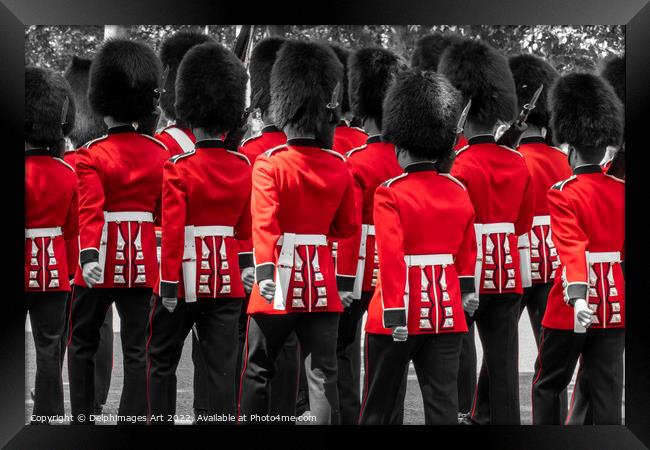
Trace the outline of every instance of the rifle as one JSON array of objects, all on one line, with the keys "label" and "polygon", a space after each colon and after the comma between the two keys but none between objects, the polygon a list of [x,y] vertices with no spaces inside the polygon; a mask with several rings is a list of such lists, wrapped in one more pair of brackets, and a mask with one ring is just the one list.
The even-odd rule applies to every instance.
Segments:
[{"label": "rifle", "polygon": [[454,150],[458,143],[458,141],[464,130],[464,128],[472,102],[470,99],[465,106],[462,111],[457,124],[455,131],[455,135],[454,142],[452,146],[451,151],[444,157],[438,160],[436,164],[439,173],[450,173],[456,154]]},{"label": "rifle", "polygon": [[497,144],[506,146],[515,149],[517,148],[524,132],[527,128],[527,120],[530,113],[535,107],[544,86],[543,83],[535,92],[529,102],[524,105],[516,121],[512,123],[509,127],[498,140]]},{"label": "rifle", "polygon": [[170,67],[166,66],[163,71],[160,85],[154,90],[155,94],[153,102],[153,110],[148,116],[141,118],[138,122],[138,132],[144,134],[151,136],[154,136],[158,127],[160,119],[162,115],[159,105],[161,97],[166,91],[165,87],[167,79],[169,75]]},{"label": "rifle", "polygon": [[607,171],[607,174],[618,178],[624,180],[625,178],[625,143],[621,147],[616,153],[613,158],[610,166]]}]

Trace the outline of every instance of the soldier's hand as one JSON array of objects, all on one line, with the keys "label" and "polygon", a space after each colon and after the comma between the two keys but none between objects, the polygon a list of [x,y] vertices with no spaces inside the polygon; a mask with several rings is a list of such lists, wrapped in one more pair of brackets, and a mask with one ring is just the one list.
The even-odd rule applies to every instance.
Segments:
[{"label": "soldier's hand", "polygon": [[176,297],[163,297],[162,299],[162,303],[165,308],[171,313],[174,311],[177,305],[178,301]]},{"label": "soldier's hand", "polygon": [[274,281],[269,279],[264,279],[259,284],[260,293],[268,303],[272,302],[274,297],[276,286]]},{"label": "soldier's hand", "polygon": [[408,327],[404,326],[398,326],[392,328],[392,333],[393,341],[398,342],[402,342],[407,340],[408,336]]},{"label": "soldier's hand", "polygon": [[574,305],[574,309],[575,319],[582,327],[587,328],[592,324],[594,314],[589,308],[587,303],[585,299],[577,299]]},{"label": "soldier's hand", "polygon": [[245,291],[247,294],[251,292],[254,282],[255,275],[254,274],[254,268],[252,267],[248,267],[244,269],[243,269],[241,273],[241,277],[244,287]]},{"label": "soldier's hand", "polygon": [[339,291],[339,295],[341,299],[341,301],[344,307],[349,307],[352,303],[354,301],[353,297],[353,293],[349,291]]},{"label": "soldier's hand", "polygon": [[87,286],[91,288],[98,283],[101,277],[103,271],[98,262],[89,262],[83,265],[82,272],[82,276]]},{"label": "soldier's hand", "polygon": [[478,308],[479,304],[479,300],[475,292],[470,292],[462,294],[462,304],[465,311],[471,316],[475,313]]}]

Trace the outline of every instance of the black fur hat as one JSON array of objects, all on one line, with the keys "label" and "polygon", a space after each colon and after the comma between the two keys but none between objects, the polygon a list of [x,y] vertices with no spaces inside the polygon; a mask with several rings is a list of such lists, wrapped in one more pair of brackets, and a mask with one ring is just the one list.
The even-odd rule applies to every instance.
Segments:
[{"label": "black fur hat", "polygon": [[88,99],[88,93],[89,73],[92,60],[74,56],[65,71],[64,76],[71,88],[76,108],[75,126],[69,137],[72,143],[75,147],[79,147],[86,143],[103,135],[107,128],[102,117],[97,115],[90,106]]},{"label": "black fur hat", "polygon": [[381,125],[383,101],[387,90],[402,66],[398,57],[390,51],[379,47],[361,49],[352,54],[349,60],[349,94],[352,111],[355,117],[364,118],[369,117],[377,120]]},{"label": "black fur hat", "polygon": [[449,34],[435,33],[424,36],[416,41],[414,51],[411,58],[411,67],[423,70],[437,71],[440,58],[445,49],[452,44],[459,42],[461,39],[457,36]]},{"label": "black fur hat", "polygon": [[175,108],[178,118],[192,126],[204,128],[214,133],[229,131],[239,125],[245,108],[245,98],[248,76],[242,63],[233,53],[217,43],[205,43],[189,49],[179,66],[176,82],[176,99]]},{"label": "black fur hat", "polygon": [[94,111],[101,116],[111,116],[118,121],[125,122],[131,122],[150,115],[154,109],[158,95],[156,91],[161,80],[161,65],[160,61],[152,49],[141,42],[124,39],[111,39],[104,43],[95,57],[90,69],[89,94],[90,103]]},{"label": "black fur hat", "polygon": [[554,138],[557,144],[567,143],[580,152],[600,152],[608,146],[619,146],[623,133],[623,121],[622,104],[611,86],[603,79],[595,75],[584,73],[573,73],[560,78],[554,86],[550,94],[551,122]]},{"label": "black fur hat", "polygon": [[623,104],[625,104],[625,56],[621,57],[614,57],[606,61],[605,65],[601,73],[602,77],[609,82],[612,87]]},{"label": "black fur hat", "polygon": [[[69,85],[63,77],[49,70],[33,67],[25,67],[25,141],[33,145],[46,147],[59,148],[61,141],[73,130],[75,119],[75,107],[74,98]],[[62,120],[65,98],[70,99],[66,117]]]},{"label": "black fur hat", "polygon": [[278,51],[286,40],[279,37],[270,37],[259,42],[253,49],[251,53],[249,70],[251,83],[251,107],[260,109],[262,113],[268,112],[271,103],[270,92],[270,80],[272,68],[277,56]]},{"label": "black fur hat", "polygon": [[342,84],[343,90],[341,104],[341,112],[344,114],[351,111],[351,105],[349,89],[349,64],[348,64],[351,53],[349,50],[337,44],[329,43],[328,45],[330,46],[343,66],[343,79]]},{"label": "black fur hat", "polygon": [[450,46],[443,52],[438,68],[438,72],[445,76],[463,95],[464,104],[471,98],[472,104],[467,120],[475,121],[486,126],[493,126],[499,119],[507,123],[515,118],[517,101],[514,81],[506,58],[494,48],[478,40],[464,40]]},{"label": "black fur hat", "polygon": [[332,49],[326,45],[312,42],[296,41],[287,41],[280,50],[271,74],[271,106],[276,123],[281,129],[290,124],[303,133],[318,133],[325,130],[330,120],[330,114],[327,106],[331,101],[336,84],[340,81],[342,89],[343,67]]},{"label": "black fur hat", "polygon": [[455,130],[462,106],[462,94],[452,86],[445,77],[434,72],[412,69],[399,74],[396,80],[388,90],[384,101],[383,124],[383,139],[394,144],[396,147],[407,150],[411,155],[432,160],[447,156],[452,150],[455,138]]},{"label": "black fur hat", "polygon": [[542,127],[548,127],[550,113],[547,104],[548,92],[559,75],[555,68],[543,59],[539,57],[529,54],[521,54],[510,58],[509,63],[515,83],[519,110],[521,110],[525,104],[529,102],[537,89],[543,84],[544,87],[534,108],[530,113],[528,117],[528,123]]},{"label": "black fur hat", "polygon": [[160,105],[167,119],[173,120],[177,120],[176,113],[174,108],[175,98],[175,82],[179,65],[183,57],[191,47],[210,41],[215,42],[212,38],[204,34],[194,31],[180,31],[167,38],[162,44],[160,49],[159,56],[162,64],[163,70],[168,67],[169,72],[165,82],[164,91],[161,95],[160,101]]}]

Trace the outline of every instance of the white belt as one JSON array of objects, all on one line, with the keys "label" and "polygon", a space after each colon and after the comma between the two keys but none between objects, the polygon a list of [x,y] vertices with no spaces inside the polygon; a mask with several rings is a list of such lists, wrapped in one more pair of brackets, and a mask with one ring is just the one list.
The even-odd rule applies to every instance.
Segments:
[{"label": "white belt", "polygon": [[295,259],[294,256],[296,246],[303,245],[327,246],[327,236],[319,234],[307,234],[285,233],[276,241],[281,247],[277,262],[276,281],[276,287],[273,304],[274,310],[286,310],[286,302],[290,281]]},{"label": "white belt", "polygon": [[375,236],[375,226],[370,224],[362,224],[361,229],[361,237],[358,255],[358,260],[356,274],[353,289],[353,298],[360,299],[362,291],[364,275],[365,275],[365,261],[367,250],[367,236]]},{"label": "white belt", "polygon": [[61,227],[51,227],[47,228],[25,228],[25,238],[28,239],[49,237],[50,238],[56,237],[62,235],[62,231]]},{"label": "white belt", "polygon": [[482,235],[489,234],[500,233],[513,234],[515,231],[513,223],[490,223],[486,224],[479,224]]},{"label": "white belt", "polygon": [[620,252],[588,252],[587,260],[590,264],[601,263],[616,263],[621,262]]},{"label": "white belt", "polygon": [[428,266],[449,265],[454,263],[453,255],[449,254],[431,254],[427,255],[407,255],[404,257],[407,267],[418,266]]},{"label": "white belt", "polygon": [[[185,295],[185,302],[195,302],[197,298],[196,289],[196,270],[197,262],[195,240],[196,237],[216,236],[225,237],[230,237],[234,236],[234,228],[231,226],[222,226],[218,225],[212,226],[199,226],[185,225],[184,242],[184,250],[183,254],[182,267]],[[218,270],[216,267],[214,270]]]},{"label": "white belt", "polygon": [[538,226],[546,225],[550,225],[550,218],[549,214],[544,216],[535,216],[533,220],[533,227]]}]

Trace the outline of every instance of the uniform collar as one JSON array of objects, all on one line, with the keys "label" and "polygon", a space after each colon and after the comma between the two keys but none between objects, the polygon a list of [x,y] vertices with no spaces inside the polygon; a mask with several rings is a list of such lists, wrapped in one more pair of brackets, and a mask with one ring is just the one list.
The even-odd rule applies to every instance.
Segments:
[{"label": "uniform collar", "polygon": [[538,143],[546,143],[545,138],[541,136],[529,136],[522,138],[520,141],[521,144]]},{"label": "uniform collar", "polygon": [[204,139],[206,140],[201,140],[196,142],[195,144],[195,148],[197,149],[202,148],[225,148],[225,144],[222,140],[218,139]]},{"label": "uniform collar", "polygon": [[596,164],[585,164],[574,168],[573,173],[576,175],[586,174],[597,173],[602,173],[602,169],[600,165]]},{"label": "uniform collar", "polygon": [[51,156],[50,152],[46,149],[40,148],[36,148],[32,149],[29,149],[25,151],[25,156]]},{"label": "uniform collar", "polygon": [[468,139],[468,145],[473,145],[477,144],[490,143],[494,144],[496,141],[494,135],[483,134],[481,135],[477,135],[472,137]]},{"label": "uniform collar", "polygon": [[437,167],[434,161],[421,161],[419,162],[411,163],[404,168],[404,172],[410,173],[426,171],[437,171]]},{"label": "uniform collar", "polygon": [[107,132],[108,135],[123,133],[130,132],[136,132],[135,128],[131,125],[126,124],[128,125],[122,125],[109,128]]},{"label": "uniform collar", "polygon": [[267,125],[262,128],[262,133],[281,132],[281,130],[274,125],[272,123],[271,125]]},{"label": "uniform collar", "polygon": [[316,139],[312,138],[293,138],[287,140],[287,145],[297,147],[295,146],[302,147],[315,147],[320,148],[321,146]]},{"label": "uniform collar", "polygon": [[382,142],[382,136],[378,134],[379,135],[373,135],[368,137],[366,143],[369,144],[377,143]]}]

